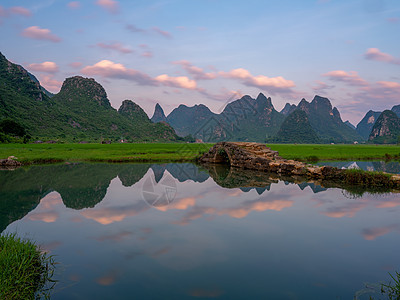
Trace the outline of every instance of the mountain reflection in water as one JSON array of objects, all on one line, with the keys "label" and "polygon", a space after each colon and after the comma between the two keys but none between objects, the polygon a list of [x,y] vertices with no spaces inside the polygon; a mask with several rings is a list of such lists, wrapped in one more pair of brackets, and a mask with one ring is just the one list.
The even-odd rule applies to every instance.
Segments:
[{"label": "mountain reflection in water", "polygon": [[206,168],[191,164],[66,164],[40,166],[0,172],[0,230],[30,237],[53,255],[60,264],[57,276],[60,281],[56,287],[51,299],[204,299],[208,298],[229,299],[352,299],[355,293],[365,287],[364,282],[377,282],[387,279],[389,273],[400,269],[398,257],[400,225],[400,197],[395,193],[377,195],[366,193],[355,198],[347,191],[328,182],[307,182],[299,177],[284,178],[271,174],[213,166]]},{"label": "mountain reflection in water", "polygon": [[[19,168],[13,171],[5,170],[0,170],[0,233],[13,221],[20,219],[36,207],[42,198],[51,192],[55,191],[59,193],[65,206],[69,208],[78,210],[93,207],[102,201],[112,180],[117,176],[125,187],[133,186],[145,176],[150,168],[154,174],[154,179],[156,183],[160,181],[166,171],[174,178],[181,182],[189,180],[200,183],[206,181],[210,176],[208,171],[194,164],[189,163],[171,164],[88,164],[80,163],[74,164],[33,166],[29,168]],[[230,188],[239,187],[244,193],[255,189],[259,195],[269,190],[272,183],[278,183],[276,179],[270,179],[266,174],[249,171],[231,171],[228,167],[218,166],[210,171],[215,182],[221,186]],[[308,186],[315,192],[327,190],[313,183],[302,182],[298,185],[302,189]],[[225,176],[225,181],[221,179]]]}]

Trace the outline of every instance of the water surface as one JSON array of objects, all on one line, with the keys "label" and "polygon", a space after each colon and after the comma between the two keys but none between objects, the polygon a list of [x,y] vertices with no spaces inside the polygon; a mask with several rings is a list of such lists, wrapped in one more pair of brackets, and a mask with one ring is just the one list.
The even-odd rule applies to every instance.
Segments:
[{"label": "water surface", "polygon": [[[400,198],[398,194],[371,195],[367,193],[359,197],[337,188],[327,189],[312,183],[293,183],[264,178],[236,180],[229,169],[220,169],[210,177],[207,171],[191,164],[168,164],[160,165],[138,164],[78,164],[68,165],[40,166],[0,172],[0,231],[11,232],[34,239],[53,255],[59,263],[56,276],[59,281],[52,294],[52,299],[353,299],[356,294],[362,294],[366,283],[376,283],[389,279],[388,272],[400,271]],[[359,299],[369,299],[366,294]]]},{"label": "water surface", "polygon": [[343,169],[352,169],[352,168],[365,170],[366,171],[374,171],[385,172],[395,174],[400,174],[400,161],[321,161],[316,164],[322,166],[326,165],[335,167]]}]

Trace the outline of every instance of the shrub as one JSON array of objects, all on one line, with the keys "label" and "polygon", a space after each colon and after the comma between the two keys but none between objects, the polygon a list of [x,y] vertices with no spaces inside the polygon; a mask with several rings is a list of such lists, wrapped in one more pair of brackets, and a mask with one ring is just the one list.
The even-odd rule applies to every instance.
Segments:
[{"label": "shrub", "polygon": [[26,132],[23,126],[20,125],[20,124],[13,120],[7,119],[0,121],[0,131],[4,132],[6,134],[13,135],[17,136],[22,137],[26,134]]}]

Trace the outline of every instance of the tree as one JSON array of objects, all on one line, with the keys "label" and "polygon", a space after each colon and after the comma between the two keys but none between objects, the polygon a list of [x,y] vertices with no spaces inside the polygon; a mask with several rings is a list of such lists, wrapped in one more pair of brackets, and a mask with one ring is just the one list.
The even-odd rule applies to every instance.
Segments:
[{"label": "tree", "polygon": [[10,119],[5,119],[0,122],[0,131],[8,135],[12,135],[22,137],[26,134],[25,128],[15,121]]}]

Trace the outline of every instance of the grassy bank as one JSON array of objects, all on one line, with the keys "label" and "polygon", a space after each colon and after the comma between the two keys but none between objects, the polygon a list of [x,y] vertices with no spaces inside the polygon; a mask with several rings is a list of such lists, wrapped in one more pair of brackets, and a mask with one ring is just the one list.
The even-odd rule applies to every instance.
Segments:
[{"label": "grassy bank", "polygon": [[291,159],[305,161],[330,160],[362,160],[385,159],[400,159],[400,146],[394,145],[351,145],[305,144],[267,144],[271,149],[279,152],[280,156],[287,159]]},{"label": "grassy bank", "polygon": [[[107,145],[99,144],[0,144],[0,158],[6,158],[13,155],[17,157],[19,161],[26,164],[33,163],[41,163],[71,161],[114,162],[184,162],[193,161],[199,156],[208,150],[213,144],[160,143],[139,143],[137,144],[111,144]],[[383,159],[400,159],[400,146],[390,145],[332,145],[276,144],[272,144],[268,146],[274,150],[278,151],[283,158],[305,161],[330,160],[360,160]]]},{"label": "grassy bank", "polygon": [[213,144],[197,144],[175,143],[142,143],[138,144],[43,144],[0,144],[0,158],[6,158],[13,155],[17,157],[19,161],[25,164],[70,161],[114,162],[173,162],[194,161],[200,155],[210,148]]},{"label": "grassy bank", "polygon": [[0,235],[0,299],[31,299],[40,298],[47,295],[49,289],[46,288],[47,283],[52,282],[51,278],[54,270],[54,265],[52,258],[41,252],[39,248],[32,242],[28,240],[23,240],[12,234]]}]

